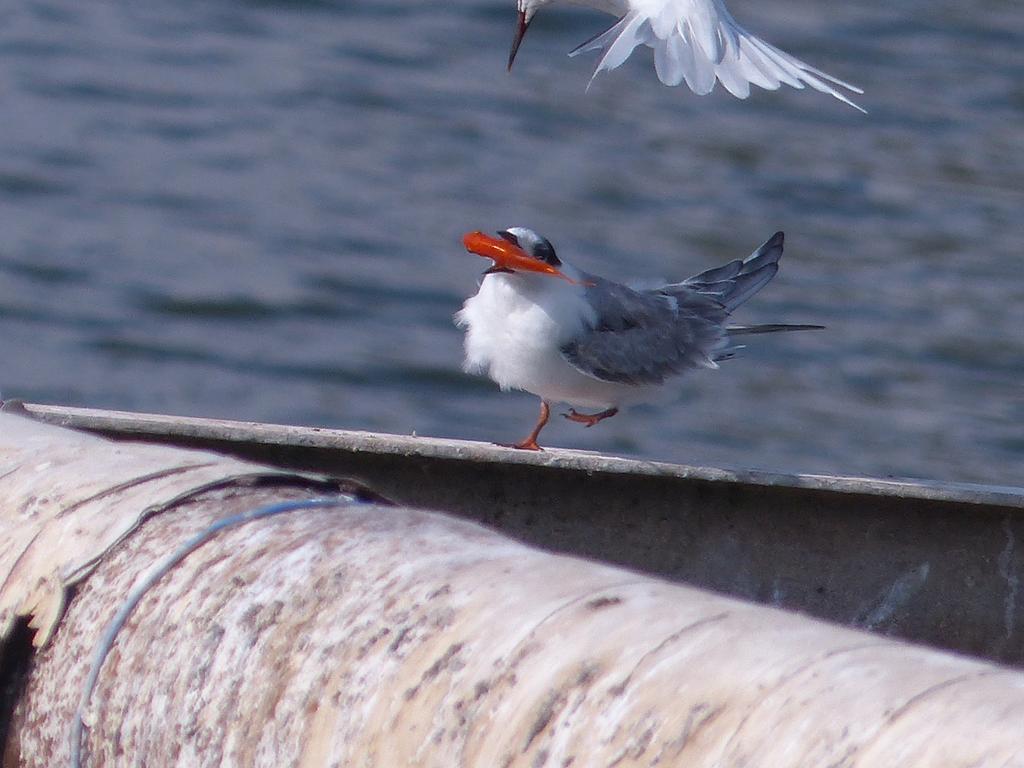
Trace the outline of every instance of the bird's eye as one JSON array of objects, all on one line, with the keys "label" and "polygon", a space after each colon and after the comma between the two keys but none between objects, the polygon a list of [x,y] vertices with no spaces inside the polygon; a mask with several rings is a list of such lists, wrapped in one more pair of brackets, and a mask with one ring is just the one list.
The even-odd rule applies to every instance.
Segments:
[{"label": "bird's eye", "polygon": [[509,231],[505,230],[500,230],[497,234],[504,239],[514,245],[519,246],[519,241],[517,237]]},{"label": "bird's eye", "polygon": [[533,255],[539,260],[553,266],[560,266],[561,262],[557,256],[553,247],[547,240],[542,240],[536,244],[533,250]]}]

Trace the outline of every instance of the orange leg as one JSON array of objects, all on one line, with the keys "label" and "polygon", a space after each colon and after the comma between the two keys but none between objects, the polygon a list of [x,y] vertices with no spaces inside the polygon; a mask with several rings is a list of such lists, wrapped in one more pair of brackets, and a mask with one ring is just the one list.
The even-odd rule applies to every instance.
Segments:
[{"label": "orange leg", "polygon": [[570,408],[569,413],[562,415],[568,420],[583,424],[588,428],[593,426],[604,419],[612,417],[618,413],[618,408],[614,407],[595,414],[585,414],[577,412],[575,409]]},{"label": "orange leg", "polygon": [[547,423],[550,417],[550,409],[549,405],[546,401],[542,400],[539,418],[531,433],[523,440],[518,443],[508,446],[513,448],[525,450],[539,451],[543,450],[537,442],[537,438],[543,428]]}]

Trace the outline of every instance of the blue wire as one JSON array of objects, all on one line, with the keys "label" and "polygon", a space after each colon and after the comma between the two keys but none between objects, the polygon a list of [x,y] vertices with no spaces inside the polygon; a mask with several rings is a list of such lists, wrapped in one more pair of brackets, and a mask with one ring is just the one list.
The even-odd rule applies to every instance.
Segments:
[{"label": "blue wire", "polygon": [[354,502],[354,496],[331,498],[318,498],[295,501],[279,502],[218,520],[192,537],[170,555],[131,591],[106,629],[95,649],[90,668],[75,715],[70,734],[70,768],[80,768],[83,730],[84,726],[84,714],[98,680],[98,676],[118,634],[147,591],[158,581],[196,549],[226,528],[288,512],[343,506]]}]

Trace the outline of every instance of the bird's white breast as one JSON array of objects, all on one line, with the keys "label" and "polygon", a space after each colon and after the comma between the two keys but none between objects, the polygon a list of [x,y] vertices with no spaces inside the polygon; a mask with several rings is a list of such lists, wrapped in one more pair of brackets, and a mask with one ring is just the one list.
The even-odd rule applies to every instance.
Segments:
[{"label": "bird's white breast", "polygon": [[530,389],[529,385],[551,369],[569,368],[558,348],[582,332],[592,318],[593,311],[583,298],[579,288],[566,282],[544,276],[495,274],[485,277],[477,294],[467,300],[456,320],[467,329],[465,344],[467,370],[487,373],[503,388]]},{"label": "bird's white breast", "polygon": [[535,394],[549,401],[604,408],[619,404],[633,387],[598,380],[575,369],[563,357],[560,348],[594,325],[595,311],[585,299],[582,287],[547,276],[499,274],[487,275],[476,295],[466,301],[462,310],[456,316],[456,323],[466,329],[464,366],[467,372],[488,374],[502,389],[521,389]]}]

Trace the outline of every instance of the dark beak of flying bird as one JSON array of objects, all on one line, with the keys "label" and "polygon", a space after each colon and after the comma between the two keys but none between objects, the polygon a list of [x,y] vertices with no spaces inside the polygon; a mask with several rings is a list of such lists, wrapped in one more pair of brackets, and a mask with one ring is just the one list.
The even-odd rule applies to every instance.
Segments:
[{"label": "dark beak of flying bird", "polygon": [[527,17],[525,11],[518,11],[516,28],[509,56],[507,68],[510,72],[516,56],[523,39],[531,22]]}]

